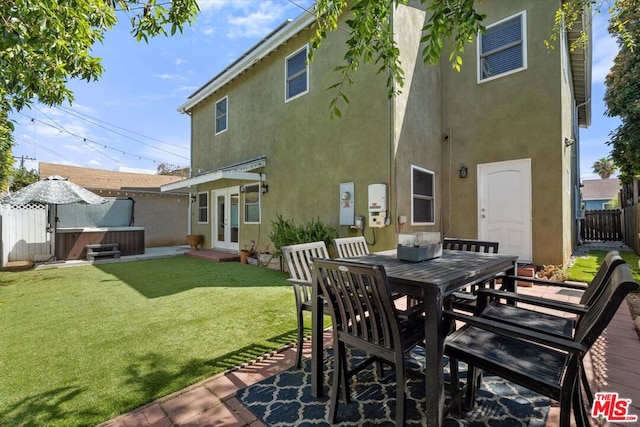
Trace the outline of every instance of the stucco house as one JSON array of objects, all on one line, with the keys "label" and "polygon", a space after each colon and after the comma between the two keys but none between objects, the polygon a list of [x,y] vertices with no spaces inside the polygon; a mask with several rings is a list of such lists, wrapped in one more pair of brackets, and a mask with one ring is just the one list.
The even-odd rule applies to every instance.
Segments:
[{"label": "stucco house", "polygon": [[614,208],[612,201],[617,198],[621,190],[620,180],[617,178],[610,178],[606,179],[583,180],[581,192],[585,210],[605,210]]},{"label": "stucco house", "polygon": [[[562,1],[488,0],[476,3],[480,13],[486,14],[486,31],[464,50],[462,71],[453,72],[446,53],[438,66],[424,66],[421,56],[420,33],[426,14],[418,0],[394,9],[393,21],[406,80],[401,95],[388,100],[385,75],[376,73],[377,66],[363,66],[355,76],[355,83],[345,88],[350,100],[340,119],[330,120],[329,104],[334,92],[326,89],[340,78],[333,70],[342,60],[347,32],[333,32],[308,64],[306,58],[315,18],[307,13],[281,26],[192,94],[178,110],[191,117],[191,178],[162,186],[163,192],[188,189],[198,198],[192,212],[191,233],[205,235],[204,247],[237,251],[255,240],[260,251],[269,245],[271,222],[279,214],[300,223],[316,218],[336,226],[341,237],[364,234],[374,251],[395,248],[400,233],[437,231],[446,236],[500,241],[500,252],[517,254],[521,261],[555,265],[567,261],[577,240],[579,199],[579,127],[590,125],[591,48],[571,50],[567,47],[577,32],[564,33],[553,51],[544,46]],[[365,229],[356,225],[362,215]]]},{"label": "stucco house", "polygon": [[134,200],[134,225],[145,228],[144,247],[152,247],[182,245],[186,244],[185,237],[188,233],[188,223],[190,204],[189,193],[181,192],[170,194],[160,192],[161,185],[177,182],[183,179],[177,176],[135,173],[103,170],[50,163],[39,162],[39,173],[41,177],[59,175],[67,178],[71,181],[103,197],[110,198],[130,198]]}]

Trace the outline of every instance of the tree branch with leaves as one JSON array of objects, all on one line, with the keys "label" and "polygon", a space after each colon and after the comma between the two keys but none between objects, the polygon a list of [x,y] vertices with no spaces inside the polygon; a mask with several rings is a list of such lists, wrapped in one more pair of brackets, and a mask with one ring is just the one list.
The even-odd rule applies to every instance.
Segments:
[{"label": "tree branch with leaves", "polygon": [[73,101],[73,93],[67,86],[69,79],[98,80],[104,71],[100,58],[91,55],[91,50],[95,43],[102,42],[107,31],[113,27],[117,21],[116,11],[125,11],[131,14],[132,34],[139,40],[147,41],[149,37],[182,32],[184,25],[192,23],[199,9],[195,0],[176,0],[168,2],[129,0],[92,0],[74,1],[52,0],[1,0],[0,5],[0,25],[3,30],[3,36],[0,40],[0,187],[6,187],[7,179],[12,170],[13,125],[9,120],[10,112],[19,111],[37,101],[48,106],[54,106]]}]

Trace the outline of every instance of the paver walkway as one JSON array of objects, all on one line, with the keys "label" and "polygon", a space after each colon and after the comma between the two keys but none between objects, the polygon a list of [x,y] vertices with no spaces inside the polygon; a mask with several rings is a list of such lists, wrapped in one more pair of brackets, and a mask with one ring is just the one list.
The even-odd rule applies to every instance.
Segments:
[{"label": "paver walkway", "polygon": [[[254,363],[243,366],[231,372],[220,374],[173,394],[159,399],[133,411],[101,424],[99,427],[124,427],[213,426],[257,427],[265,425],[235,398],[238,390],[260,381],[294,365],[295,351],[291,348],[286,348]],[[591,369],[596,386],[593,390],[618,392],[621,398],[631,399],[630,414],[640,416],[640,340],[633,325],[627,304],[622,304],[610,326],[591,352]],[[535,286],[519,288],[518,292],[577,302],[577,296],[558,295],[554,288]],[[546,426],[557,426],[558,422],[559,408],[552,406]],[[625,250],[625,246],[613,245],[603,245],[597,248]],[[584,253],[593,246],[585,245],[576,250],[576,256]],[[310,349],[308,341],[304,349],[305,356],[310,356]],[[331,342],[330,332],[325,332],[326,345]],[[613,425],[628,426],[629,424],[603,423],[599,425]]]}]

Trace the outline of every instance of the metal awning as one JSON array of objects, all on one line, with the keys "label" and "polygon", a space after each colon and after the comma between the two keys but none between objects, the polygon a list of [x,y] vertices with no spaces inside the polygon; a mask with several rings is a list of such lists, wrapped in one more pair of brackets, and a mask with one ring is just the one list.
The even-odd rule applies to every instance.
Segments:
[{"label": "metal awning", "polygon": [[266,156],[252,159],[230,165],[190,178],[161,186],[161,192],[169,192],[182,189],[188,189],[197,185],[224,179],[252,181],[262,181],[266,180],[266,175],[262,173],[249,172],[251,171],[266,166]]}]

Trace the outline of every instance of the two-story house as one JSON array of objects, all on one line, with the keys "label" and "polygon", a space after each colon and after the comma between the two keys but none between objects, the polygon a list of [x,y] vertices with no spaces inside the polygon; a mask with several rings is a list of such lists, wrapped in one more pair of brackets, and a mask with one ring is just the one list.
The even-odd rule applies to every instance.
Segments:
[{"label": "two-story house", "polygon": [[[332,70],[341,63],[347,32],[332,32],[309,64],[306,60],[315,20],[307,13],[281,26],[191,95],[178,111],[191,115],[192,177],[163,187],[163,191],[188,188],[196,195],[191,233],[205,235],[205,247],[237,251],[255,240],[260,251],[268,245],[271,222],[278,213],[299,223],[316,218],[335,226],[342,237],[363,233],[375,251],[394,248],[400,233],[438,231],[444,236],[500,241],[500,252],[517,254],[521,260],[542,264],[559,264],[568,260],[577,238],[577,210],[579,206],[578,129],[590,122],[590,49],[569,51],[569,44],[577,33],[564,34],[553,51],[544,46],[562,1],[488,0],[476,4],[480,13],[486,14],[486,31],[464,50],[462,71],[452,70],[446,53],[438,66],[425,66],[421,59],[420,32],[427,14],[418,0],[394,9],[393,21],[406,80],[401,95],[388,100],[385,74],[378,74],[374,66],[363,66],[355,76],[355,84],[345,87],[350,100],[340,119],[330,120],[329,104],[334,92],[326,89],[341,77]],[[364,216],[364,230],[355,226]]]}]

